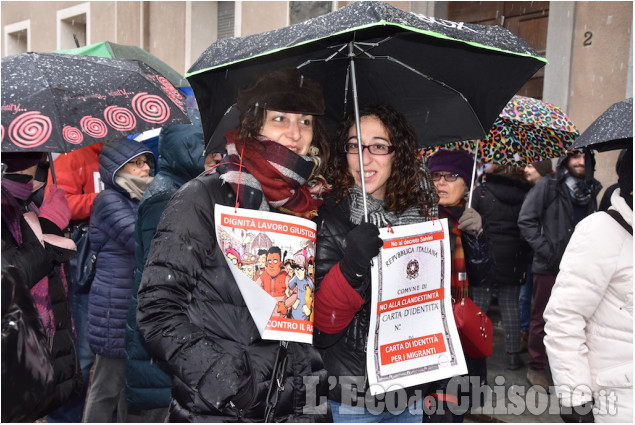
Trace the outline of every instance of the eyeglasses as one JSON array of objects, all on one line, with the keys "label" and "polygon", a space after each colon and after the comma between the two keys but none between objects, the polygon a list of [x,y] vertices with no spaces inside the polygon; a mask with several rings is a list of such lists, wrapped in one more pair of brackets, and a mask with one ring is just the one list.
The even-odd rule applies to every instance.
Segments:
[{"label": "eyeglasses", "polygon": [[146,165],[150,166],[150,162],[148,160],[139,158],[128,162],[130,164],[134,164],[136,167],[141,168],[145,165]]},{"label": "eyeglasses", "polygon": [[[395,151],[395,147],[391,145],[377,144],[372,145],[362,145],[362,150],[367,149],[371,154],[376,155],[386,155],[390,154]],[[359,147],[357,143],[346,143],[344,146],[344,151],[349,154],[359,154]]]},{"label": "eyeglasses", "polygon": [[441,180],[441,178],[444,178],[446,182],[450,182],[449,183],[457,181],[458,176],[460,175],[456,173],[450,173],[444,174],[437,172],[432,172],[431,175],[433,181],[437,182]]}]

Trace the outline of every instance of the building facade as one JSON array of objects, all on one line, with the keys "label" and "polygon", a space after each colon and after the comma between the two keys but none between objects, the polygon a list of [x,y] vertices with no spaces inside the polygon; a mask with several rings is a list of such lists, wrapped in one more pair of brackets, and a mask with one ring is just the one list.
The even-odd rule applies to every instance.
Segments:
[{"label": "building facade", "polygon": [[[1,1],[2,46],[2,56],[30,51],[45,52],[108,41],[139,46],[158,57],[181,73],[185,73],[206,47],[219,38],[248,35],[282,27],[340,8],[350,2],[329,1],[168,1]],[[632,96],[632,52],[633,6],[631,1],[562,1],[540,2],[506,1],[495,2],[421,1],[389,1],[393,6],[409,11],[439,18],[465,22],[504,26],[525,40],[550,62],[521,89],[519,94],[540,98],[561,107],[582,132],[613,103]],[[596,176],[606,188],[617,179],[614,169],[617,152],[596,154]]]}]

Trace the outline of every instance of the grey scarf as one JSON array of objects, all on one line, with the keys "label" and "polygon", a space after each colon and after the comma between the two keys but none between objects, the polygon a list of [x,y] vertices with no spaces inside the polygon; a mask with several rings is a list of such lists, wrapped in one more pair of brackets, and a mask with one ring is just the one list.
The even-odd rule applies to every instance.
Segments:
[{"label": "grey scarf", "polygon": [[574,204],[583,206],[588,204],[591,198],[591,188],[589,187],[584,179],[574,177],[569,174],[565,180],[571,199]]},{"label": "grey scarf", "polygon": [[132,199],[141,200],[142,197],[145,191],[154,178],[152,177],[137,177],[127,173],[119,171],[115,175],[115,183],[127,191]]},{"label": "grey scarf", "polygon": [[[394,226],[412,224],[429,220],[419,214],[419,208],[410,208],[400,214],[390,211],[385,210],[383,201],[378,200],[367,194],[367,200],[368,218],[370,223],[374,224],[379,228],[390,226]],[[364,219],[363,199],[362,188],[356,185],[350,190],[349,198],[351,213],[350,221],[355,224],[360,224]]]}]

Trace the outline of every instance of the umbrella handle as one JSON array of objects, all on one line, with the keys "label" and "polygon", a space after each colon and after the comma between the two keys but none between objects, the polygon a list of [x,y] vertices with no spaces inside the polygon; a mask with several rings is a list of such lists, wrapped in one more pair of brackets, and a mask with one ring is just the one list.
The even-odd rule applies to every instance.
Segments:
[{"label": "umbrella handle", "polygon": [[51,173],[52,181],[54,185],[57,185],[55,173],[54,168],[52,153],[48,151],[49,167]]},{"label": "umbrella handle", "polygon": [[472,198],[473,193],[476,170],[477,157],[479,149],[478,146],[479,142],[477,140],[474,156],[474,161],[472,173],[471,184],[469,190],[469,195],[467,208],[471,208]]}]

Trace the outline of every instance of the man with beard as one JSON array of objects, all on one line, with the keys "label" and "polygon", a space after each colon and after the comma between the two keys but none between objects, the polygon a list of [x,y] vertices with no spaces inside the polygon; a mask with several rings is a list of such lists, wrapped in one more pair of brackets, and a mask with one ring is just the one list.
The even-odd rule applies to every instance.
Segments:
[{"label": "man with beard", "polygon": [[523,203],[518,220],[518,225],[522,235],[530,245],[534,253],[532,267],[533,275],[533,297],[534,303],[531,316],[528,345],[530,360],[528,366],[527,379],[532,386],[537,386],[549,393],[549,383],[546,376],[547,358],[543,339],[545,335],[543,314],[559,271],[559,265],[565,249],[578,222],[598,209],[596,197],[601,188],[600,182],[592,178],[590,182],[585,181],[585,159],[583,153],[573,152],[560,160],[555,172],[541,178],[528,193]]}]

